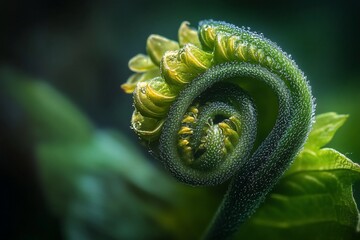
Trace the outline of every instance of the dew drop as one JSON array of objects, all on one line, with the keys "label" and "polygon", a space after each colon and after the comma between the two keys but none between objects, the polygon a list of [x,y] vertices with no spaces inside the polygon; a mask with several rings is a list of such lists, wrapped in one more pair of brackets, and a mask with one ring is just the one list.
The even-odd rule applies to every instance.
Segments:
[{"label": "dew drop", "polygon": [[142,122],[137,121],[135,123],[134,121],[133,127],[136,129],[140,129],[142,124],[140,123]]}]

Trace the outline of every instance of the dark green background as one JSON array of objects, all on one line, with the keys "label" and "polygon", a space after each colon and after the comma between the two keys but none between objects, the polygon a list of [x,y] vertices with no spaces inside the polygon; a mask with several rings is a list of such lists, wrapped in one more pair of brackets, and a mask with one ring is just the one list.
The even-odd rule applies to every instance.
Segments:
[{"label": "dark green background", "polygon": [[[47,81],[67,96],[95,122],[98,128],[117,128],[135,142],[136,138],[129,128],[129,122],[132,110],[132,97],[121,92],[119,87],[131,73],[127,66],[128,60],[137,53],[145,53],[145,43],[148,35],[156,33],[173,39],[177,39],[177,30],[181,22],[186,20],[196,27],[199,20],[206,19],[223,20],[239,26],[245,26],[262,33],[268,38],[274,41],[293,57],[310,81],[317,105],[316,113],[332,111],[351,115],[346,124],[337,134],[331,145],[354,161],[360,162],[360,146],[358,138],[360,134],[360,93],[360,31],[360,4],[356,1],[243,1],[64,1],[23,1],[17,0],[0,2],[0,66],[8,66],[30,76]],[[1,113],[0,122],[1,191],[3,196],[1,205],[4,231],[14,238],[29,239],[62,239],[57,220],[52,217],[44,207],[42,194],[37,181],[31,145],[27,140],[28,126],[18,118],[18,112],[11,112],[12,104],[0,100]]]}]

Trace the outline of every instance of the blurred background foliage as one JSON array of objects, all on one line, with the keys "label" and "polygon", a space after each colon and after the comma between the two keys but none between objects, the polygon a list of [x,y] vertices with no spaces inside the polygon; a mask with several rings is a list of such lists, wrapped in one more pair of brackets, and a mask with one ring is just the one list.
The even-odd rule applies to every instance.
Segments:
[{"label": "blurred background foliage", "polygon": [[[176,40],[178,27],[184,19],[196,26],[199,20],[208,19],[222,20],[260,32],[277,43],[295,59],[310,81],[317,104],[316,114],[331,111],[350,115],[347,122],[338,133],[330,145],[356,162],[360,162],[359,124],[360,120],[360,60],[360,18],[358,1],[260,1],[188,1],[147,1],[143,0],[123,1],[45,1],[37,0],[29,1],[13,0],[0,2],[0,63],[2,72],[0,81],[19,79],[26,82],[28,78],[40,80],[55,88],[77,106],[68,107],[68,103],[58,111],[65,113],[69,110],[85,122],[71,131],[61,124],[50,129],[58,129],[54,136],[64,135],[65,139],[70,139],[66,134],[86,126],[90,134],[84,139],[97,147],[96,139],[106,139],[123,150],[122,157],[127,151],[135,152],[139,162],[146,162],[149,174],[163,174],[163,179],[172,180],[155,167],[150,156],[142,149],[133,147],[138,141],[128,126],[133,107],[131,97],[121,92],[119,87],[131,73],[127,66],[128,60],[137,53],[144,53],[146,38],[153,32]],[[1,82],[0,99],[0,117],[1,199],[1,210],[4,223],[0,232],[9,235],[13,239],[61,239],[65,237],[58,218],[45,204],[49,201],[44,193],[38,161],[39,156],[46,156],[46,151],[41,151],[40,142],[48,142],[34,131],[34,123],[12,98]],[[91,189],[101,189],[118,176],[115,169],[109,174],[109,166],[93,174],[85,174],[79,183],[90,184]],[[206,195],[217,196],[224,191],[220,188],[200,194],[190,189],[174,183],[171,187],[165,185],[158,188],[168,189],[175,195],[185,190],[185,202],[200,198]],[[127,177],[120,174],[118,185],[108,187],[115,189],[125,186]],[[133,214],[131,202],[140,197],[129,195],[129,199],[123,201]],[[30,111],[42,115],[41,105],[29,105]],[[176,206],[161,210],[167,216],[171,216]],[[57,102],[56,93],[47,91],[48,97]],[[118,133],[102,132],[96,129],[115,129]],[[159,192],[161,201],[168,201],[164,191]],[[91,185],[98,175],[103,176],[96,186]],[[74,189],[77,199],[82,197],[79,187]],[[108,153],[109,162],[120,151]],[[76,215],[88,219],[97,216],[84,214]],[[72,152],[66,148],[60,148],[60,154]],[[104,193],[107,200],[103,204],[107,206],[111,198]],[[210,208],[216,206],[216,200],[208,204]],[[46,101],[46,96],[42,96],[38,103]],[[158,225],[168,221],[158,220]],[[103,227],[111,229],[104,221]],[[186,206],[181,201],[177,206]],[[131,188],[131,193],[139,193]],[[122,194],[114,190],[112,194]],[[99,152],[108,152],[105,148]],[[91,228],[92,224],[88,223],[87,227]],[[141,195],[146,203],[147,198]],[[66,122],[72,120],[65,117]],[[58,183],[51,182],[57,187]]]}]

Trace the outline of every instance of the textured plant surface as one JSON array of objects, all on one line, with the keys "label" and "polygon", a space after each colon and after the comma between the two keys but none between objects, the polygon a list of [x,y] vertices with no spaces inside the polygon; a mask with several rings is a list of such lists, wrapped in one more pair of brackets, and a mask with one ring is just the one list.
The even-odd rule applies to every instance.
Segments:
[{"label": "textured plant surface", "polygon": [[193,185],[216,185],[232,178],[227,194],[206,234],[206,238],[222,238],[230,236],[255,210],[285,171],[304,143],[310,130],[314,108],[312,96],[306,79],[293,60],[277,46],[259,34],[222,22],[204,21],[199,24],[198,32],[189,28],[186,22],[182,24],[179,31],[179,43],[156,35],[149,36],[147,43],[148,56],[138,55],[129,61],[129,68],[137,72],[121,87],[127,92],[134,92],[135,109],[132,119],[132,127],[171,173],[181,181]]}]

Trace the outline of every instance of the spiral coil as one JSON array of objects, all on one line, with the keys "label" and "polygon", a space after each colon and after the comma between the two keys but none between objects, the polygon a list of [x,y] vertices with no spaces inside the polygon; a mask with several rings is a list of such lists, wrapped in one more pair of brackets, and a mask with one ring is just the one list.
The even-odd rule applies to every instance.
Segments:
[{"label": "spiral coil", "polygon": [[232,178],[227,193],[205,236],[210,239],[226,238],[232,234],[243,221],[254,211],[287,168],[305,141],[310,130],[313,118],[314,106],[310,88],[306,79],[293,60],[276,45],[259,34],[226,23],[209,20],[200,22],[198,31],[190,28],[186,22],[182,24],[179,30],[179,42],[172,41],[157,35],[151,35],[147,42],[148,56],[138,54],[129,63],[129,67],[136,72],[122,87],[127,93],[134,92],[134,103],[135,109],[132,119],[132,127],[139,137],[155,150],[157,156],[168,170],[180,181],[193,185],[216,185]]}]

